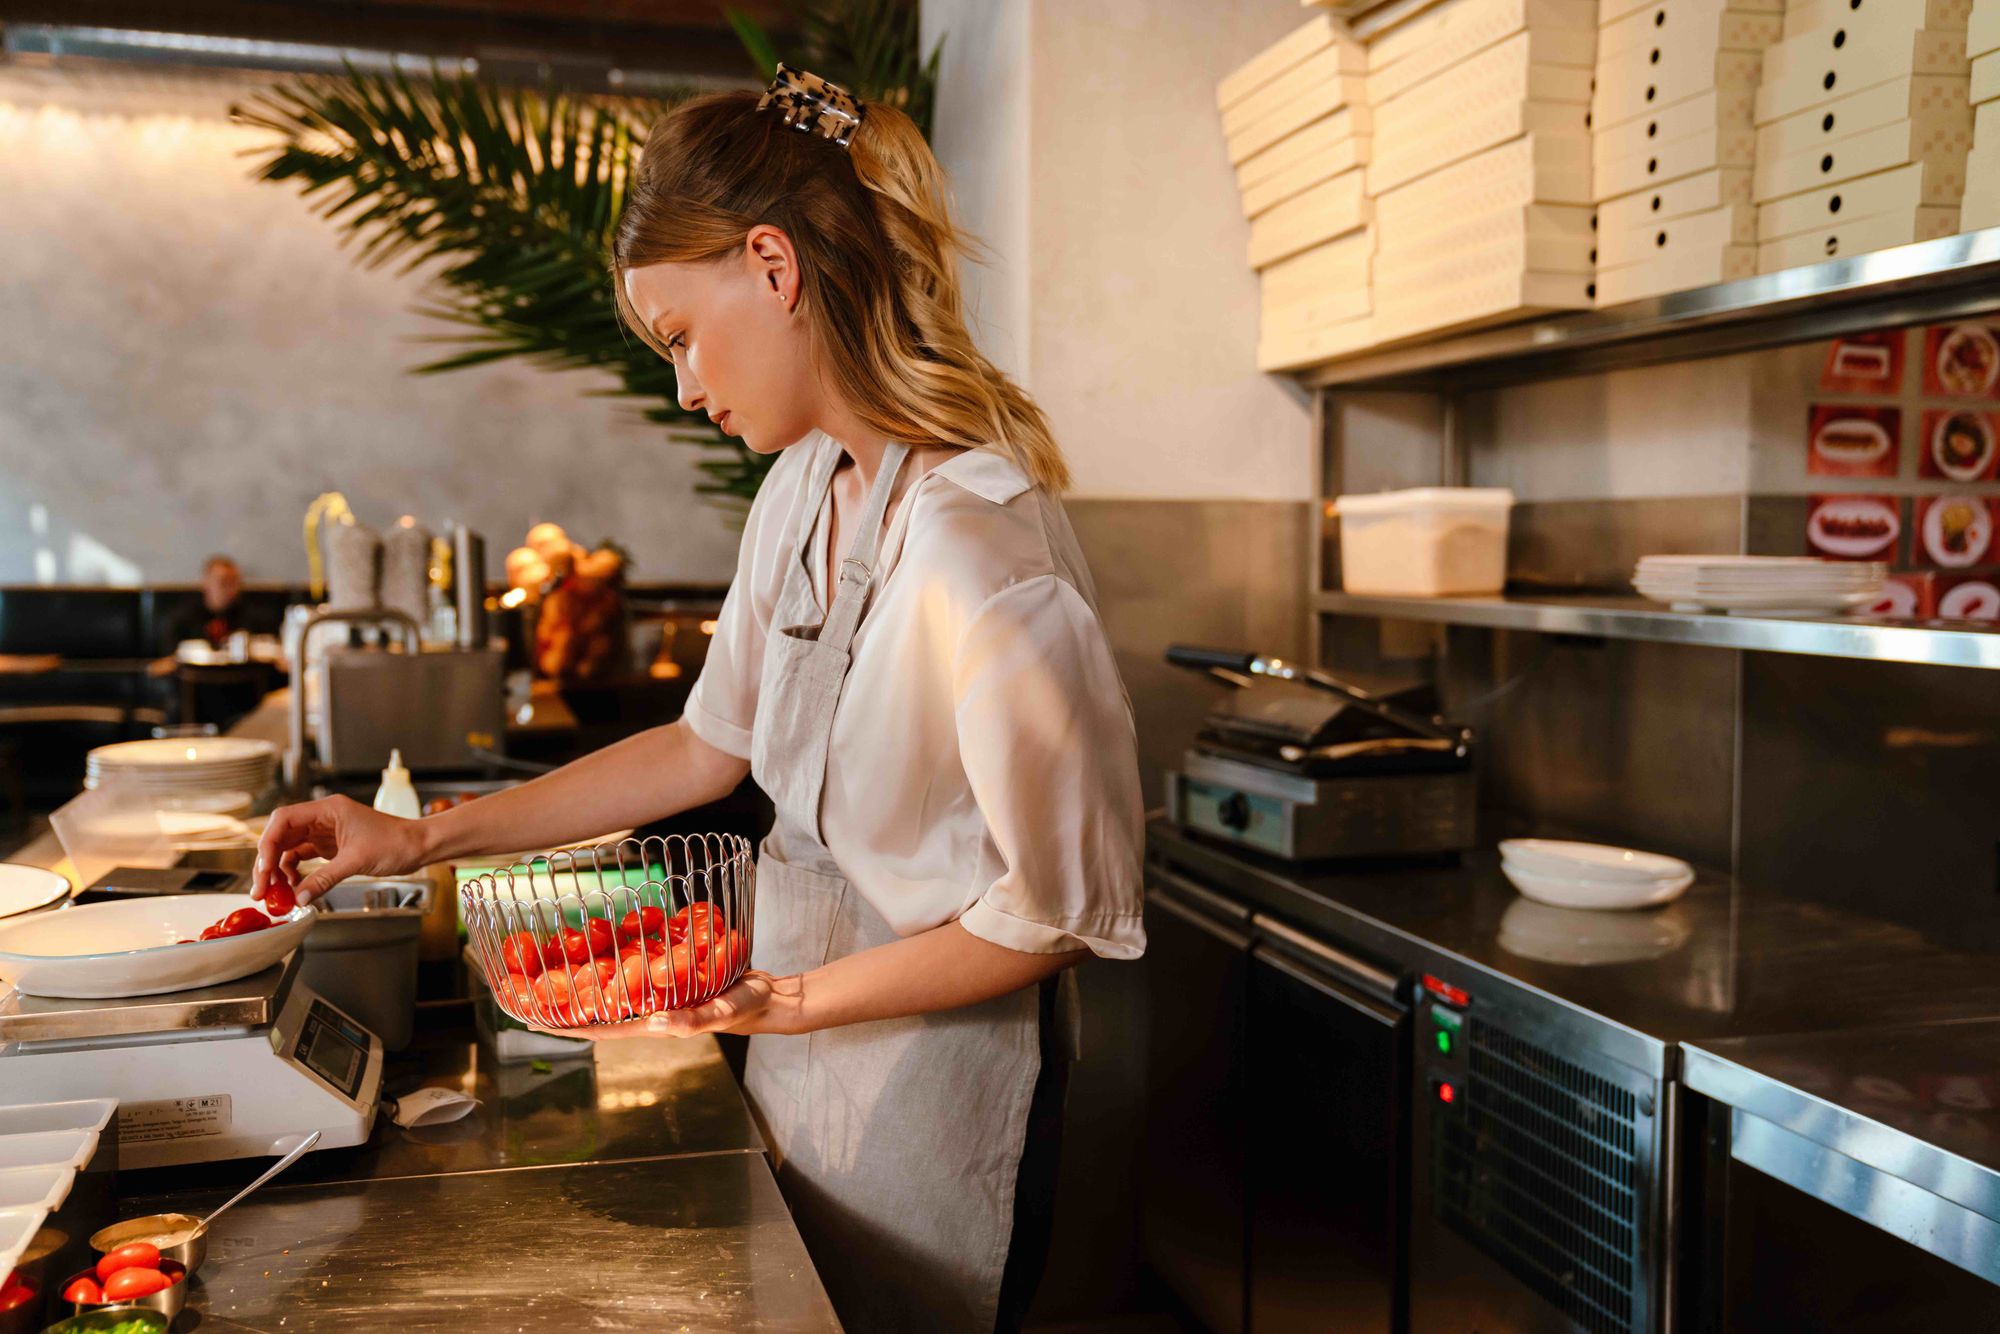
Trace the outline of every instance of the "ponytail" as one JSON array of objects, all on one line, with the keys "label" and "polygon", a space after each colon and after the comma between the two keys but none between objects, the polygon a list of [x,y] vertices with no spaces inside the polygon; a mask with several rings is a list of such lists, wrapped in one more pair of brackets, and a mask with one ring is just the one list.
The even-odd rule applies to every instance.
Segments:
[{"label": "ponytail", "polygon": [[656,262],[712,261],[739,249],[750,227],[766,222],[785,230],[801,257],[801,314],[811,321],[824,370],[859,418],[872,429],[904,444],[1000,448],[1038,485],[1056,494],[1069,487],[1069,471],[1039,406],[981,353],[965,327],[959,265],[977,246],[953,219],[945,175],[914,122],[894,106],[871,103],[847,147],[788,129],[777,116],[757,113],[755,93],[728,92],[693,99],[664,116],[651,131],[614,235],[615,300],[621,315],[644,341],[654,342],[623,296],[622,271]]}]

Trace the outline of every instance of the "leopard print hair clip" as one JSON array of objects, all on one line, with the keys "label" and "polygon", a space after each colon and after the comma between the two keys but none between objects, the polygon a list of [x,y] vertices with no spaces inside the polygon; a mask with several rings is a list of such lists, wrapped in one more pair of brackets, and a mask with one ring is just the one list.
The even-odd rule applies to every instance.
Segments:
[{"label": "leopard print hair clip", "polygon": [[849,91],[816,75],[778,63],[776,75],[758,104],[757,110],[777,109],[786,124],[803,132],[816,133],[843,147],[848,147],[865,114],[865,109]]}]

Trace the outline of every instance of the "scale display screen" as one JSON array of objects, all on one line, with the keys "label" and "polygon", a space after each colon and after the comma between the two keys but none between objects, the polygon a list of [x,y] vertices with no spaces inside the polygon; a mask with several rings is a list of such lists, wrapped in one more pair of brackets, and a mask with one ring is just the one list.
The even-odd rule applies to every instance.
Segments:
[{"label": "scale display screen", "polygon": [[351,1101],[357,1100],[367,1065],[368,1036],[344,1016],[321,1001],[315,1000],[308,1011],[294,1053],[299,1063],[341,1092]]}]

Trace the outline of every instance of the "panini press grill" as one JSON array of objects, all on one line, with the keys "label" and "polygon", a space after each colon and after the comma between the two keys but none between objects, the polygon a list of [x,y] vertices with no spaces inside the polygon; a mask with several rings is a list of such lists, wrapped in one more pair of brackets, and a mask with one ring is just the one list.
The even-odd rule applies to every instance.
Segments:
[{"label": "panini press grill", "polygon": [[1373,693],[1299,664],[1245,652],[1175,645],[1167,649],[1166,660],[1235,687],[1206,718],[1179,771],[1166,773],[1169,816],[1183,827],[1288,860],[1438,855],[1474,847],[1475,797],[1471,730],[1434,715],[1430,687],[1420,685]]}]

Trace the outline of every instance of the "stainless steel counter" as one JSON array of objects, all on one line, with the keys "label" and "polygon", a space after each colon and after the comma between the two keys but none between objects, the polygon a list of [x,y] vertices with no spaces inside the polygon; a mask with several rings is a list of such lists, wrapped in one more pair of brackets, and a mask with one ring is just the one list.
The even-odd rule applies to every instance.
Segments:
[{"label": "stainless steel counter", "polygon": [[1676,1044],[1782,1033],[1822,1032],[2000,1016],[2000,956],[1955,952],[1904,927],[1793,899],[1704,871],[1680,901],[1642,913],[1600,913],[1551,908],[1525,900],[1503,877],[1492,854],[1470,854],[1462,864],[1328,869],[1298,866],[1208,842],[1156,819],[1147,829],[1153,870],[1218,885],[1294,925],[1314,928],[1377,958],[1419,970],[1440,957],[1471,966],[1626,1030],[1626,1049],[1615,1054],[1637,1067],[1671,1075]]},{"label": "stainless steel counter", "polygon": [[1808,1035],[1790,1035],[1695,1043],[1683,1048],[1686,1086],[1733,1109],[1731,1151],[1738,1160],[1993,1282],[2000,1283],[2000,1019]]},{"label": "stainless steel counter", "polygon": [[[256,1194],[219,1220],[180,1328],[205,1331],[397,1331],[401,1334],[472,1330],[836,1330],[840,1328],[761,1153],[729,1152],[656,1160],[312,1186]],[[212,1191],[132,1201],[134,1211],[169,1208],[200,1212],[227,1197]]]}]

